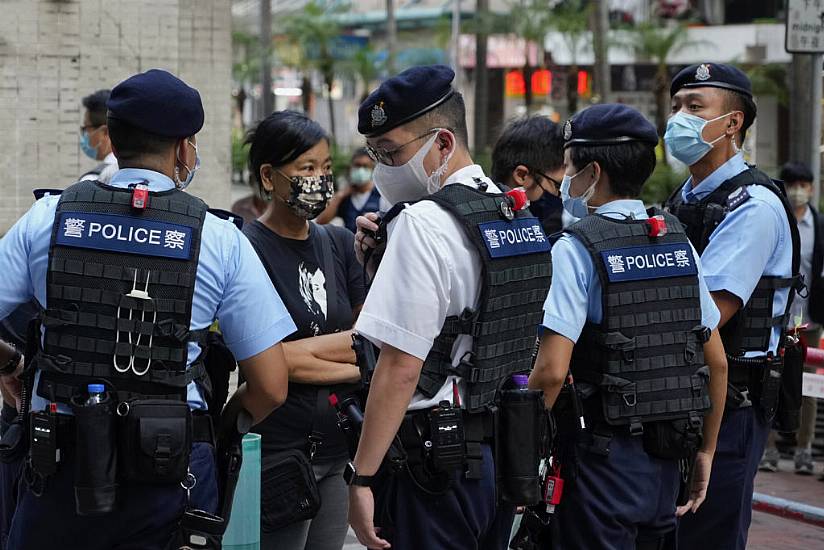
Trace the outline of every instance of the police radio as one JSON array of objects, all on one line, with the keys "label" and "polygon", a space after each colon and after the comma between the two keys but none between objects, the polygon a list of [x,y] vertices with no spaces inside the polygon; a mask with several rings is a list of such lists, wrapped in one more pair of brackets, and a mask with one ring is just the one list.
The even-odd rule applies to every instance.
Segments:
[{"label": "police radio", "polygon": [[464,431],[462,411],[459,405],[454,406],[448,401],[444,400],[440,402],[437,408],[431,410],[429,414],[430,428],[430,440],[423,443],[429,452],[433,467],[437,470],[444,471],[450,471],[458,469],[464,465],[465,459]]}]

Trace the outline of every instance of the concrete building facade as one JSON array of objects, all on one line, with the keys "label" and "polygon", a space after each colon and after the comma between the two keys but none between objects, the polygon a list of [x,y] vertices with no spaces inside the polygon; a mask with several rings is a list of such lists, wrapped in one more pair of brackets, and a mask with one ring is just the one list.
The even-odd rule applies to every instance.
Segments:
[{"label": "concrete building facade", "polygon": [[33,188],[62,188],[74,182],[78,175],[95,164],[79,150],[79,127],[82,122],[81,98],[99,88],[109,88],[133,74],[153,68],[169,70],[200,91],[206,112],[205,125],[197,140],[202,166],[189,190],[213,206],[227,208],[230,198],[231,22],[231,0],[4,0],[0,0],[0,175],[0,236],[31,206]]}]

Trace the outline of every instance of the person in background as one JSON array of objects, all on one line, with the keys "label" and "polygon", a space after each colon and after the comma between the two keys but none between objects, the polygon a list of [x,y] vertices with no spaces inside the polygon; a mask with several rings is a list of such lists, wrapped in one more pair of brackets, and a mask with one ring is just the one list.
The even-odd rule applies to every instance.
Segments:
[{"label": "person in background", "polygon": [[[811,205],[814,178],[810,169],[801,162],[788,162],[781,168],[780,179],[784,181],[788,199],[793,207],[798,226],[801,248],[800,267],[809,292],[800,294],[793,301],[787,328],[807,325],[801,336],[808,347],[819,347],[822,330],[821,322],[824,318],[824,312],[820,306],[824,304],[824,289],[822,285],[822,269],[824,265],[824,230],[820,213]],[[814,468],[811,449],[815,433],[817,403],[815,397],[802,397],[800,426],[796,436],[796,446],[794,454],[794,468],[797,475],[812,475]],[[769,436],[767,446],[759,466],[760,471],[776,472],[778,468],[779,453],[776,444],[776,433],[773,429]],[[805,370],[812,372],[816,370],[805,366]]]},{"label": "person in background", "polygon": [[[282,452],[294,449],[306,452],[313,468],[321,498],[321,507],[313,519],[282,525],[267,524],[267,509],[262,510],[262,548],[266,550],[339,550],[343,545],[347,530],[348,492],[342,474],[348,458],[346,442],[336,423],[335,410],[327,404],[330,393],[342,394],[356,389],[360,376],[352,349],[351,329],[365,298],[362,270],[354,255],[354,235],[346,228],[320,225],[309,221],[324,210],[333,190],[329,137],[319,124],[299,112],[281,111],[268,115],[248,137],[250,169],[261,188],[261,193],[270,199],[265,211],[259,218],[244,226],[243,231],[257,252],[298,329],[284,344],[289,370],[289,395],[284,405],[253,430],[263,435],[263,468],[279,463]],[[296,353],[296,348],[323,348],[321,357]],[[268,487],[264,486],[263,507],[267,505]]]},{"label": "person in background", "polygon": [[235,214],[242,217],[245,224],[250,223],[262,215],[266,209],[267,205],[266,201],[258,194],[257,190],[254,190],[252,194],[239,199],[232,204],[230,211]]},{"label": "person in background", "polygon": [[117,160],[113,152],[107,124],[107,109],[106,104],[110,95],[110,89],[101,89],[83,98],[82,103],[84,108],[83,123],[80,129],[80,148],[86,156],[99,162],[94,168],[81,175],[80,180],[96,180],[107,183],[118,169]]},{"label": "person in background", "polygon": [[375,164],[365,148],[360,148],[353,153],[350,163],[348,181],[349,185],[336,193],[325,210],[316,219],[316,223],[325,224],[330,222],[336,217],[341,217],[343,225],[353,233],[357,231],[356,218],[364,213],[389,211],[390,205],[383,199],[372,181],[372,174]]},{"label": "person in background", "polygon": [[532,214],[541,220],[544,230],[548,235],[561,230],[562,224],[563,205],[558,195],[561,181],[564,175],[563,152],[564,143],[558,125],[546,117],[539,114],[511,121],[504,130],[493,148],[491,174],[494,181],[512,188],[523,187],[526,191],[530,204],[529,208]]}]

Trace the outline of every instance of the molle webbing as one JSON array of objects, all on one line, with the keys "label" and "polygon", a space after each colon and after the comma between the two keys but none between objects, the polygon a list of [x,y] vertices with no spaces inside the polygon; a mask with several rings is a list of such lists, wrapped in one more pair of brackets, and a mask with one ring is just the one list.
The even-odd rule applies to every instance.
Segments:
[{"label": "molle webbing", "polygon": [[[514,213],[514,221],[508,220],[503,213],[508,209],[501,204],[507,200],[503,195],[485,193],[465,185],[453,184],[427,198],[453,214],[478,252],[482,263],[481,292],[477,309],[467,308],[461,315],[447,318],[442,329],[425,361],[418,388],[425,395],[432,396],[439,390],[448,375],[458,374],[468,385],[465,407],[471,412],[480,411],[493,402],[500,383],[513,373],[530,370],[537,329],[543,317],[542,307],[551,282],[551,257],[548,250],[548,243],[539,222],[523,210]],[[539,240],[546,250],[499,257],[493,257],[484,238],[482,225],[495,222],[509,224],[505,226],[528,225],[527,234]],[[452,351],[458,335],[471,335],[473,339],[472,351],[465,356],[457,367],[452,368]]]},{"label": "molle webbing", "polygon": [[665,216],[668,234],[657,237],[648,236],[649,227],[644,220],[616,220],[591,214],[567,229],[589,252],[601,284],[603,317],[600,324],[587,323],[573,350],[571,369],[575,380],[592,384],[600,388],[605,421],[614,425],[628,424],[639,428],[644,422],[688,418],[710,406],[705,387],[708,371],[704,365],[703,346],[709,333],[702,323],[697,267],[689,243],[677,220],[670,215]]},{"label": "molle webbing", "polygon": [[[177,190],[150,194],[146,209],[131,208],[131,190],[114,188],[95,182],[78,182],[64,191],[58,204],[51,242],[47,280],[47,308],[42,317],[45,333],[43,350],[38,359],[38,368],[44,371],[39,388],[41,396],[65,401],[73,391],[91,381],[105,379],[119,393],[185,398],[187,384],[204,376],[203,366],[196,362],[187,373],[188,342],[205,343],[206,330],[189,331],[202,225],[208,208],[201,200]],[[151,364],[147,373],[139,375],[133,371],[117,372],[113,363],[127,364],[131,356],[139,366]],[[148,292],[149,299],[141,298],[135,290]],[[93,220],[110,220],[109,226]],[[153,251],[145,252],[148,245],[154,245]]]}]

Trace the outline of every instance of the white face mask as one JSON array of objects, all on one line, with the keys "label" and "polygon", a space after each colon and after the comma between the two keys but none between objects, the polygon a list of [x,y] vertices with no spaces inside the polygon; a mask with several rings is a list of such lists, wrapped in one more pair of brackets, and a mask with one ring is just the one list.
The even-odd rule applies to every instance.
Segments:
[{"label": "white face mask", "polygon": [[787,186],[787,196],[789,201],[792,206],[797,208],[806,204],[811,200],[811,191],[799,185]]},{"label": "white face mask", "polygon": [[435,133],[408,162],[400,166],[390,166],[379,163],[375,166],[372,176],[375,185],[383,198],[393,205],[399,203],[418,200],[439,190],[442,184],[441,180],[454,151],[450,152],[439,167],[430,175],[426,174],[423,161],[434,145],[437,138],[444,129],[437,129]]}]

